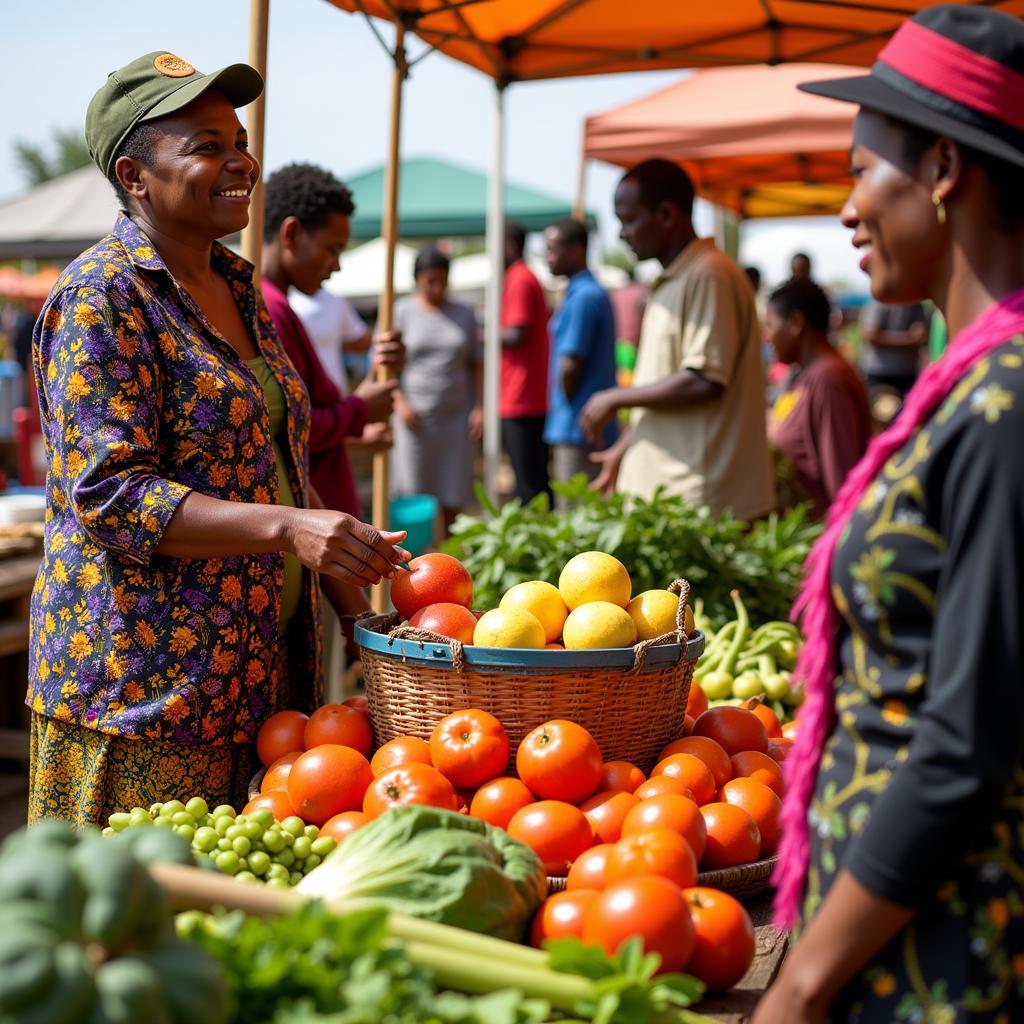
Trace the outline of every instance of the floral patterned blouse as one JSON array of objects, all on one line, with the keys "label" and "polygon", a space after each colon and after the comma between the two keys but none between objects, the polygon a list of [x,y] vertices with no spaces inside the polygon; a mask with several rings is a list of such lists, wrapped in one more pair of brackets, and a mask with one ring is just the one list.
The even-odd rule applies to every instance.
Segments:
[{"label": "floral patterned blouse", "polygon": [[[44,557],[32,597],[28,705],[41,715],[127,738],[150,738],[186,744],[248,742],[278,701],[277,636],[284,558],[281,552],[189,561],[160,555],[155,551],[177,506],[190,491],[235,502],[278,503],[278,483],[267,408],[260,382],[172,276],[143,232],[123,213],[111,233],[69,265],[54,286],[36,326],[33,355],[48,467]],[[309,404],[303,384],[278,342],[247,262],[215,242],[212,261],[229,283],[243,317],[287,399],[287,469],[295,495],[306,495]],[[309,573],[305,573],[302,603],[291,627],[291,675],[309,681],[298,703],[313,705],[319,697],[318,599]]]},{"label": "floral patterned blouse", "polygon": [[1024,337],[998,347],[972,367],[931,417],[885,465],[854,514],[833,559],[833,595],[843,620],[836,697],[837,722],[825,750],[810,815],[812,850],[806,905],[810,917],[844,865],[871,893],[918,910],[916,918],[840,996],[832,1020],[872,1022],[917,1021],[939,1024],[1024,1021],[1024,426]]}]

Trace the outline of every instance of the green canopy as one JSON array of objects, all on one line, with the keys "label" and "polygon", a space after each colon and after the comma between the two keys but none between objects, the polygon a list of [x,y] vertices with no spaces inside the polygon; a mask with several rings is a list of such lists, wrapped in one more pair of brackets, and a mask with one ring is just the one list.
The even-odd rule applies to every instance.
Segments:
[{"label": "green canopy", "polygon": [[[400,237],[407,239],[449,236],[484,236],[486,231],[488,179],[485,173],[437,159],[419,158],[400,162],[398,198]],[[529,231],[543,230],[555,220],[573,215],[570,201],[509,183],[505,187],[505,212],[507,217],[520,222]],[[352,237],[357,240],[375,238],[381,234],[381,219],[384,191],[384,168],[380,167],[346,179],[346,185],[352,190],[356,207],[352,222]],[[587,214],[588,227],[594,228],[596,222],[592,215]]]}]

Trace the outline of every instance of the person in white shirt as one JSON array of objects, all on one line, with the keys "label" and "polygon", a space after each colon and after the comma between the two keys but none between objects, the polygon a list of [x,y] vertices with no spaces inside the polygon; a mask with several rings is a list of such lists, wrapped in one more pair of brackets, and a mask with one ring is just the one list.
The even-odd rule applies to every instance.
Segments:
[{"label": "person in white shirt", "polygon": [[343,361],[343,353],[363,353],[369,350],[371,343],[371,330],[348,299],[334,294],[321,287],[316,293],[308,295],[294,288],[289,289],[288,302],[300,319],[327,374],[342,393],[347,393],[346,376]]}]

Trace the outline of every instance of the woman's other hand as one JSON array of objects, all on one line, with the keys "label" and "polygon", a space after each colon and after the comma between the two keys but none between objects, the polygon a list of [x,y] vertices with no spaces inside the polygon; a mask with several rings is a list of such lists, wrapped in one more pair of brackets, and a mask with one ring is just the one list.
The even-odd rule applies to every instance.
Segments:
[{"label": "woman's other hand", "polygon": [[395,413],[406,427],[410,430],[416,432],[419,427],[419,418],[406,399],[400,390],[395,392]]},{"label": "woman's other hand", "polygon": [[384,532],[345,513],[323,509],[294,509],[289,516],[286,531],[288,549],[309,569],[359,587],[377,584],[383,577],[394,578],[397,563],[408,560],[412,554],[395,545],[405,539],[406,532]]},{"label": "woman's other hand", "polygon": [[469,415],[468,424],[469,438],[474,443],[479,442],[483,436],[483,410],[481,406],[475,405],[471,410]]}]

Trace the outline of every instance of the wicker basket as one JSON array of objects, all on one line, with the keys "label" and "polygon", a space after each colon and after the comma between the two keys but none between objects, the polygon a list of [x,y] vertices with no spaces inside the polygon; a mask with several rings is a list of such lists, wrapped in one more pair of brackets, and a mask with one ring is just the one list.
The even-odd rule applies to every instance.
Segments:
[{"label": "wicker basket", "polygon": [[664,746],[681,735],[685,706],[695,663],[705,647],[702,632],[680,641],[682,617],[689,586],[679,580],[672,587],[681,594],[679,631],[624,649],[580,650],[514,650],[467,646],[430,634],[398,627],[397,614],[365,618],[357,624],[355,637],[360,649],[369,711],[378,745],[404,734],[428,739],[439,719],[455,711],[474,707],[488,711],[501,721],[511,740],[510,771],[514,766],[514,754],[522,738],[538,725],[555,718],[567,718],[590,730],[606,760],[625,759],[649,772]]},{"label": "wicker basket", "polygon": [[[777,854],[752,863],[713,871],[699,872],[697,885],[715,888],[729,893],[740,900],[747,900],[759,895],[771,888],[770,879],[778,860]],[[567,878],[549,876],[548,881],[550,894],[566,890]]]}]

